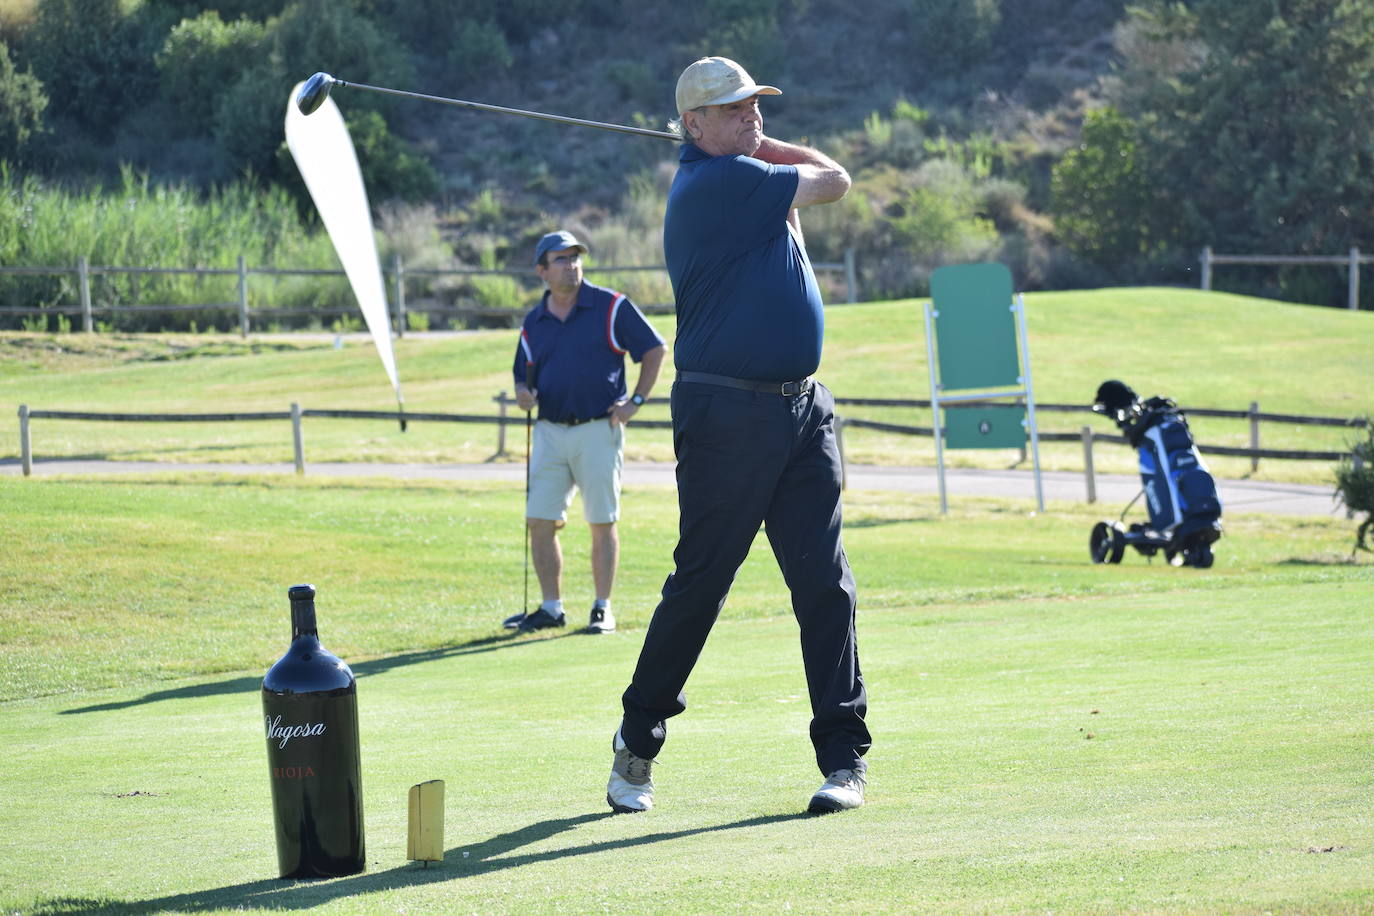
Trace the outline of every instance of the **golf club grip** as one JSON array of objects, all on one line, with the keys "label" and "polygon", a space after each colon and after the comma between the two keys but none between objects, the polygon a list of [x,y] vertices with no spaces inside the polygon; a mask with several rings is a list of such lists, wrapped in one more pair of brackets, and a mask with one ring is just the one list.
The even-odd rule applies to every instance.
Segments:
[{"label": "golf club grip", "polygon": [[421,100],[430,101],[478,110],[515,115],[558,123],[584,126],[680,142],[681,138],[674,133],[544,113],[394,89],[347,81],[335,78],[333,84],[343,87],[350,87]]}]

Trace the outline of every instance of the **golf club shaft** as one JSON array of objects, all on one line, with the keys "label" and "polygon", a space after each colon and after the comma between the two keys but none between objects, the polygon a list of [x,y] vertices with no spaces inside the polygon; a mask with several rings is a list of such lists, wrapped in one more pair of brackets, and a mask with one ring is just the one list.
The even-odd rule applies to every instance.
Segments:
[{"label": "golf club shaft", "polygon": [[524,595],[522,610],[527,614],[529,613],[528,602],[530,534],[525,516],[528,510],[530,479],[531,435],[532,421],[532,414],[527,411],[526,424],[525,486],[525,503],[522,507],[522,535],[524,542]]},{"label": "golf club shaft", "polygon": [[435,102],[478,110],[515,115],[558,123],[584,126],[680,142],[681,138],[674,133],[543,113],[451,98],[418,93],[347,81],[335,78],[333,82],[337,86],[361,89],[397,96]]}]

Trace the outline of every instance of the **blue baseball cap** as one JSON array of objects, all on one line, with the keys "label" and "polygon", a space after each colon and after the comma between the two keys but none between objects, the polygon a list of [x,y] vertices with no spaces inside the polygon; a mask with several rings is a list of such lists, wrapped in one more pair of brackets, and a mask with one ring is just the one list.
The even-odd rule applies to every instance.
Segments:
[{"label": "blue baseball cap", "polygon": [[579,241],[573,234],[565,230],[558,230],[544,235],[536,245],[533,262],[537,267],[546,253],[571,248],[578,248],[584,255],[588,250],[587,246]]}]

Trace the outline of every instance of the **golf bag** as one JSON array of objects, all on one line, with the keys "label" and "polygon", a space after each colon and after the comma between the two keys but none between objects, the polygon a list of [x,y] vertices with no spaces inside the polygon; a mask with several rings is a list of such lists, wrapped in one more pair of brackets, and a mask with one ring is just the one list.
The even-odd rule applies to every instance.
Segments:
[{"label": "golf bag", "polygon": [[1117,521],[1096,523],[1090,537],[1090,552],[1095,563],[1120,563],[1127,545],[1149,557],[1162,550],[1171,565],[1207,568],[1213,564],[1212,544],[1221,536],[1221,505],[1215,483],[1195,446],[1184,414],[1173,400],[1154,396],[1142,402],[1133,390],[1120,381],[1110,380],[1099,386],[1092,410],[1111,416],[1136,452],[1150,522],[1125,524],[1125,514],[1135,502],[1134,498]]}]

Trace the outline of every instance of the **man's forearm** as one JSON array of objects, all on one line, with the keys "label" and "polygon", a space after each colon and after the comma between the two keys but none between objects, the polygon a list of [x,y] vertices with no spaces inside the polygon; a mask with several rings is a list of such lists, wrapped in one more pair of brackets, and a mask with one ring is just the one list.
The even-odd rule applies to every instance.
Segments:
[{"label": "man's forearm", "polygon": [[[851,178],[845,169],[831,158],[814,149],[765,137],[753,157],[769,163],[796,167],[799,178],[798,189],[793,201],[794,208],[817,204],[829,203],[844,197],[851,185]],[[799,222],[794,220],[795,227],[799,229]]]},{"label": "man's forearm", "polygon": [[782,165],[814,165],[818,167],[843,171],[842,167],[828,156],[812,148],[765,137],[753,157],[766,162]]},{"label": "man's forearm", "polygon": [[661,345],[645,353],[641,358],[640,371],[637,383],[632,393],[638,393],[647,398],[657,380],[666,351],[666,347]]}]

